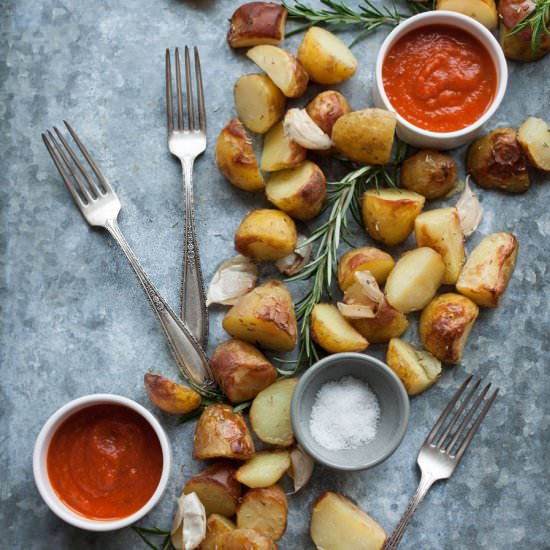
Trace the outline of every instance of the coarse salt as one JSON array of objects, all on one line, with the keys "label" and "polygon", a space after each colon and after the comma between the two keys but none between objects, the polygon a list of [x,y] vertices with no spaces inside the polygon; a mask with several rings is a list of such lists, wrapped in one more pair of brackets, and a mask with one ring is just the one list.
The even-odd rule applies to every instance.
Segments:
[{"label": "coarse salt", "polygon": [[354,377],[347,376],[338,380],[325,383],[318,391],[312,408],[310,419],[310,429],[313,437],[318,444],[330,450],[353,449],[365,444],[372,440],[376,436],[380,414],[380,409],[377,398],[366,383]]}]

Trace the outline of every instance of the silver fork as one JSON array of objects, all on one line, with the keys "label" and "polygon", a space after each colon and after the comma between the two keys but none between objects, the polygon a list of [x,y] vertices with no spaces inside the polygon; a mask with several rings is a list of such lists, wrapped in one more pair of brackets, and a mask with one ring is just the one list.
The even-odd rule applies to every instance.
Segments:
[{"label": "silver fork", "polygon": [[[489,398],[485,399],[491,384],[486,385],[477,397],[467,413],[465,413],[467,407],[479,388],[481,379],[473,385],[445,428],[439,433],[448,419],[455,406],[474,376],[470,375],[457,391],[435,424],[425,441],[419,453],[417,461],[421,471],[421,479],[416,492],[410,501],[406,510],[397,526],[384,546],[384,550],[392,550],[397,548],[408,525],[415,511],[435,481],[450,478],[458,465],[481,423],[494,401],[498,393],[498,387]],[[468,430],[466,430],[483,401],[484,406]]]},{"label": "silver fork", "polygon": [[58,129],[54,128],[57,138],[48,130],[42,137],[50,155],[67,187],[86,221],[92,226],[103,227],[109,232],[120,247],[128,260],[144,290],[162,327],[172,353],[180,370],[186,378],[206,391],[212,384],[212,376],[208,360],[200,345],[191,334],[186,326],[165,301],[142,268],[118,226],[117,219],[122,206],[119,199],[70,125],[65,121],[65,125],[97,179],[97,183],[90,175],[67,140]]},{"label": "silver fork", "polygon": [[172,90],[171,50],[166,50],[165,66],[166,72],[166,90],[168,142],[170,152],[180,160],[183,171],[185,202],[185,224],[181,295],[181,316],[193,334],[205,348],[208,340],[208,311],[205,304],[204,287],[194,220],[192,173],[194,161],[206,148],[206,120],[202,79],[198,49],[194,47],[195,74],[198,105],[198,119],[195,118],[195,112],[189,50],[186,45],[185,52],[186,94],[187,100],[187,127],[184,118],[182,85],[179,49],[175,49],[177,103],[177,127],[174,126]]}]

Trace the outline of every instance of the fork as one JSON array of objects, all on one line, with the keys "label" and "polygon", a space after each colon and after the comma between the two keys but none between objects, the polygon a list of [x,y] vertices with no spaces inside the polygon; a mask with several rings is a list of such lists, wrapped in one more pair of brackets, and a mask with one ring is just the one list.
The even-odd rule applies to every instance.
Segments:
[{"label": "fork", "polygon": [[194,47],[194,59],[198,109],[198,119],[195,118],[195,113],[189,49],[186,45],[185,52],[186,94],[187,100],[187,126],[185,126],[179,49],[175,47],[175,53],[177,104],[177,128],[174,127],[172,85],[171,54],[168,48],[165,56],[168,142],[170,152],[180,160],[183,172],[185,203],[185,223],[181,294],[181,316],[199,343],[206,347],[208,339],[208,311],[205,304],[204,287],[194,220],[192,173],[194,161],[206,148],[206,120],[201,70],[198,49]]},{"label": "fork", "polygon": [[51,131],[42,134],[43,141],[56,167],[84,218],[91,226],[102,227],[108,231],[120,247],[128,260],[144,290],[160,323],[176,362],[184,376],[203,393],[208,394],[208,390],[213,384],[212,375],[207,357],[199,344],[182,321],[170,307],[157,290],[141,266],[118,226],[117,219],[122,206],[119,199],[82,142],[69,124],[64,122],[66,127],[99,182],[94,180],[86,169],[69,143],[58,128],[54,127],[57,139]]},{"label": "fork", "polygon": [[[479,388],[481,380],[477,381],[470,389],[468,393],[440,435],[438,435],[443,426],[450,416],[455,406],[473,378],[471,374],[456,392],[428,435],[419,453],[417,461],[421,471],[421,479],[416,492],[410,501],[406,510],[397,526],[385,544],[382,550],[393,550],[397,548],[413,514],[435,481],[450,478],[463,456],[485,416],[492,405],[498,393],[498,387],[487,400],[485,398],[491,387],[490,383],[481,391],[467,413],[461,418],[467,407]],[[466,432],[465,431],[483,401],[483,408]],[[460,423],[454,432],[453,431],[457,425],[460,418]],[[458,443],[464,433],[464,438]]]}]

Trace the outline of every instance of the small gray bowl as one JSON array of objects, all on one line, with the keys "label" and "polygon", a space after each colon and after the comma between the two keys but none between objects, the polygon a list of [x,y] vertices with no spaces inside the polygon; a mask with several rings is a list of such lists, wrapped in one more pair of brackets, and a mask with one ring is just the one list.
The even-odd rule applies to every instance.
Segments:
[{"label": "small gray bowl", "polygon": [[[309,368],[301,378],[294,391],[291,406],[291,421],[297,441],[312,458],[325,465],[336,469],[349,471],[366,469],[380,463],[391,455],[397,448],[405,435],[409,418],[409,398],[400,380],[389,367],[377,359],[367,355],[356,353],[339,353],[324,358]],[[377,432],[373,440],[356,449],[330,450],[320,445],[313,437],[310,430],[310,415],[317,394],[322,385],[328,381],[337,380],[349,375],[366,382],[377,397],[380,408],[380,418]]]}]

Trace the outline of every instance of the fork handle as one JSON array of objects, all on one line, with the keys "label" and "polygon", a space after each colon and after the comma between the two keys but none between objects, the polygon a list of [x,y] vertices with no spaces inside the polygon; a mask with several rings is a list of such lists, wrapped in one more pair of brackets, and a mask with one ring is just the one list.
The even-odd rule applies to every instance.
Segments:
[{"label": "fork handle", "polygon": [[421,479],[415,494],[410,500],[407,508],[403,514],[398,524],[385,544],[382,550],[394,550],[398,548],[404,533],[411,520],[414,513],[435,481],[437,480],[431,475],[422,473]]},{"label": "fork handle", "polygon": [[121,231],[116,220],[109,220],[105,226],[124,253],[136,275],[150,303],[166,337],[170,349],[180,370],[186,379],[204,389],[211,387],[214,383],[208,360],[204,352],[182,320],[175,313],[160,294],[143,269]]}]

